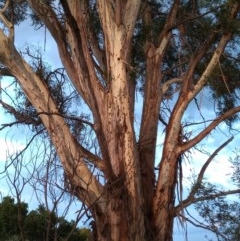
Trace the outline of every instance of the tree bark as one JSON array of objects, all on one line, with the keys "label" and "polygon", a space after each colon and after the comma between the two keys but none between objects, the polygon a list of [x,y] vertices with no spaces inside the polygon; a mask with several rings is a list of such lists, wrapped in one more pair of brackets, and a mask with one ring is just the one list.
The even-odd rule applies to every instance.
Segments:
[{"label": "tree bark", "polygon": [[[129,73],[131,69],[130,63],[131,43],[141,3],[141,0],[118,0],[114,1],[98,0],[98,12],[101,24],[104,43],[102,49],[93,46],[96,40],[89,32],[87,17],[88,1],[84,0],[80,1],[72,0],[60,1],[68,21],[63,25],[51,7],[43,1],[29,0],[27,1],[48,29],[57,43],[61,60],[78,94],[84,99],[92,113],[94,130],[97,137],[101,153],[98,157],[78,143],[57,107],[46,84],[40,79],[23,59],[14,46],[13,40],[9,38],[0,29],[0,61],[18,81],[25,94],[37,111],[56,149],[65,172],[73,187],[75,195],[91,210],[94,220],[92,224],[96,240],[103,241],[172,241],[172,235],[174,218],[176,214],[175,203],[175,192],[177,181],[178,165],[181,158],[181,154],[199,142],[228,115],[216,120],[203,131],[193,139],[183,143],[181,122],[185,110],[190,102],[204,86],[212,72],[218,63],[219,58],[228,42],[232,38],[232,33],[225,33],[205,70],[195,85],[191,86],[189,84],[198,63],[206,51],[208,46],[204,46],[203,51],[189,66],[187,74],[181,77],[182,87],[168,123],[166,123],[166,133],[162,155],[158,168],[158,176],[154,175],[158,121],[163,94],[163,89],[161,65],[172,34],[171,30],[175,26],[180,0],[174,0],[168,15],[166,23],[156,41],[146,41],[144,48],[146,60],[146,71],[141,124],[138,143],[134,126],[134,104],[135,99],[132,80]],[[104,182],[96,177],[89,168],[88,162],[94,165],[103,176]],[[105,79],[101,81],[96,71],[97,67],[101,68]],[[95,63],[96,59],[104,66],[98,67]],[[236,4],[236,8],[232,15],[235,16],[239,9]],[[239,112],[239,107],[228,114]],[[96,51],[98,56],[92,56]]]}]

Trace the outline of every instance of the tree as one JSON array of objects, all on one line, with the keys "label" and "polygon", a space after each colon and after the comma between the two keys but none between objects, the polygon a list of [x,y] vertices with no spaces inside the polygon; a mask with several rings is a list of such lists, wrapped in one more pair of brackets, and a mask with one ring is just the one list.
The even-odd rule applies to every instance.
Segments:
[{"label": "tree", "polygon": [[[216,197],[214,198],[209,198],[195,204],[196,209],[199,213],[203,220],[204,221],[197,221],[195,220],[198,226],[203,228],[214,232],[218,241],[239,240],[240,236],[240,222],[238,218],[240,214],[239,195],[233,199],[230,199],[224,196],[218,196],[217,194],[222,191],[215,185],[205,181],[203,181],[199,187],[197,195],[201,198],[201,196]],[[232,163],[233,173],[232,178],[235,185],[239,187],[240,183],[239,166],[240,168],[240,157],[239,153],[240,149],[236,148],[234,152],[235,155],[234,158],[230,158],[230,162]],[[213,241],[210,238],[209,241]]]},{"label": "tree", "polygon": [[[0,240],[6,240],[10,239],[15,236],[16,238],[17,236],[17,240],[21,240],[22,237],[21,228],[22,227],[28,211],[28,206],[26,203],[22,202],[18,204],[14,204],[14,199],[8,196],[9,197],[4,197],[1,203],[0,204],[0,228],[1,236]],[[21,220],[19,220],[19,215],[21,218]],[[21,212],[21,217],[20,215]]]},{"label": "tree", "polygon": [[57,229],[58,231],[58,236],[59,236],[61,240],[78,241],[88,241],[91,234],[90,230],[86,228],[82,228],[80,229],[75,227],[75,222],[69,222],[63,219],[59,219],[59,225]]},{"label": "tree", "polygon": [[[48,135],[57,152],[66,176],[69,190],[83,202],[90,210],[95,223],[97,240],[150,240],[171,241],[174,217],[184,217],[183,212],[184,208],[208,198],[214,198],[238,192],[240,190],[223,191],[211,196],[197,196],[206,169],[218,152],[230,142],[232,138],[224,142],[209,158],[202,167],[188,196],[183,201],[182,194],[182,161],[191,155],[192,150],[211,133],[222,123],[226,123],[230,128],[237,119],[239,110],[237,92],[239,88],[239,51],[237,45],[239,38],[239,13],[240,5],[237,0],[212,1],[176,0],[172,1],[140,0],[86,0],[80,1],[72,0],[48,1],[32,0],[21,1],[7,0],[2,2],[0,15],[3,27],[0,33],[0,52],[1,72],[2,76],[14,76],[22,91],[18,93],[18,102],[7,103],[1,99],[2,106],[16,117],[16,122],[4,125],[3,128],[22,123],[32,126],[34,131],[44,136]],[[45,65],[39,53],[32,53],[29,48],[19,53],[14,44],[14,26],[28,17],[28,12],[36,28],[44,26],[51,34],[58,47],[59,55],[64,68],[53,71]],[[203,89],[211,93],[215,104],[208,103],[216,112],[216,116],[211,120],[201,114],[201,93]],[[139,90],[142,94],[143,104],[141,115],[138,121],[140,128],[135,127],[136,94]],[[156,156],[158,128],[164,130],[164,140],[160,158]],[[195,104],[196,116],[192,122],[184,117],[191,104]],[[85,102],[88,108],[88,116],[73,100],[78,97]],[[67,82],[72,82],[74,91],[66,91]]]},{"label": "tree", "polygon": [[[10,197],[7,197],[12,201],[12,205],[15,207],[12,212],[5,210],[5,216],[14,218],[14,225],[8,221],[9,231],[7,232],[19,240],[43,240],[47,241],[54,240],[62,240],[62,239],[71,241],[79,239],[82,240],[86,240],[89,235],[85,229],[78,229],[77,227],[79,219],[78,216],[82,213],[79,205],[78,204],[79,211],[75,221],[68,222],[65,218],[69,214],[69,210],[73,202],[76,201],[74,197],[68,195],[68,189],[62,185],[64,176],[60,174],[63,172],[59,167],[59,160],[56,155],[56,153],[46,146],[47,142],[44,142],[43,145],[34,146],[34,154],[30,153],[25,153],[24,150],[18,151],[16,154],[8,155],[5,164],[5,169],[3,172],[6,179],[11,196],[15,197],[17,204],[14,204],[14,200]],[[35,205],[37,200],[40,204],[37,210],[32,210],[26,217],[26,213],[22,214],[22,199],[25,191],[27,192],[28,196],[31,191],[31,186],[36,198]],[[14,229],[17,224],[18,229]],[[7,166],[11,166],[11,168],[7,168]],[[65,205],[60,205],[64,202]]]},{"label": "tree", "polygon": [[[63,240],[76,241],[74,240],[86,241],[90,234],[89,229],[83,228],[79,229],[74,221],[69,222],[62,217],[57,217],[56,212],[49,212],[42,204],[35,210],[33,210],[28,213],[28,206],[25,202],[18,203],[14,203],[14,199],[9,196],[5,196],[0,204],[0,228],[1,236],[0,240],[34,240],[38,241],[47,240],[53,241],[54,240]],[[19,220],[19,209],[21,212],[21,220]],[[49,233],[49,222],[51,226]]]},{"label": "tree", "polygon": [[[196,204],[196,207],[199,212],[200,216],[203,218],[203,222],[198,222],[199,226],[205,229],[213,231],[216,235],[216,240],[221,241],[235,240],[239,240],[240,236],[240,225],[239,218],[240,211],[239,200],[235,201],[230,201],[223,197],[217,197],[217,198],[206,201],[201,202]],[[208,184],[208,188],[204,190],[210,193],[210,195],[214,193],[218,189],[212,185]],[[209,241],[213,241],[211,238]]]},{"label": "tree", "polygon": [[37,210],[34,210],[30,212],[26,219],[25,224],[25,230],[27,239],[32,240],[40,241],[43,240],[54,240],[54,230],[57,220],[55,213],[50,213],[46,210],[44,206],[40,205]]}]

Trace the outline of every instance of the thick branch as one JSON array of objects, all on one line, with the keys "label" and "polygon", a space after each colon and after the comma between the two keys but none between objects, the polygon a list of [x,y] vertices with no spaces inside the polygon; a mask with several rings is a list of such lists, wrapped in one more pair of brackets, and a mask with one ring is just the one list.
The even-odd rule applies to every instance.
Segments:
[{"label": "thick branch", "polygon": [[79,62],[77,69],[79,69],[79,74],[83,72],[85,76],[79,79],[84,90],[84,98],[89,104],[92,109],[95,118],[99,119],[99,113],[97,113],[98,106],[103,105],[103,100],[104,94],[103,89],[98,79],[96,74],[94,62],[91,55],[89,47],[89,41],[88,26],[89,22],[87,14],[87,4],[83,3],[79,1],[72,0],[67,4],[64,0],[62,2],[65,12],[69,19],[70,23],[68,23],[70,41],[73,46],[71,46],[74,51],[72,51],[72,55],[75,61],[74,62],[77,66],[77,62]]},{"label": "thick branch", "polygon": [[[103,110],[106,104],[106,94],[104,89],[97,76],[93,59],[91,55],[90,45],[89,38],[89,31],[88,27],[89,21],[87,13],[88,11],[88,6],[86,2],[75,1],[73,0],[68,3],[69,4],[63,3],[64,7],[68,16],[70,16],[71,24],[68,25],[71,30],[71,38],[77,40],[77,38],[81,39],[81,45],[77,48],[82,50],[78,53],[77,52],[75,58],[78,63],[80,59],[80,64],[78,68],[80,73],[85,71],[84,75],[84,79],[80,78],[81,85],[83,85],[84,93],[84,98],[90,105],[94,120],[94,129],[96,132],[98,140],[98,143],[102,152],[103,158],[106,162],[105,169],[105,173],[106,177],[110,177],[112,175],[111,170],[109,156],[106,151],[106,139],[103,133],[103,124],[107,119],[106,113]],[[77,32],[80,36],[75,36]]]},{"label": "thick branch", "polygon": [[[213,71],[219,63],[219,59],[221,55],[222,55],[227,44],[231,39],[233,34],[230,30],[229,32],[224,33],[212,57],[208,65],[197,83],[194,87],[193,90],[188,92],[187,98],[189,101],[193,99],[197,94],[201,90],[208,80]],[[237,4],[234,4],[231,12],[231,16],[228,17],[231,19],[235,19],[240,8],[240,4],[239,3],[235,3]]]},{"label": "thick branch", "polygon": [[[98,130],[101,129],[101,123],[99,111],[99,106],[103,106],[103,93],[97,79],[92,58],[89,51],[88,38],[86,34],[87,23],[86,22],[87,17],[86,15],[88,10],[84,7],[86,3],[85,1],[61,1],[65,14],[68,19],[65,23],[64,28],[60,23],[51,7],[38,1],[28,0],[39,17],[44,23],[56,41],[58,46],[61,59],[68,74],[75,87],[81,96],[86,102],[92,111],[94,119],[98,126]],[[105,145],[104,141],[99,139],[99,145]],[[104,159],[109,159],[103,152]]]},{"label": "thick branch", "polygon": [[[0,129],[1,130],[7,127],[11,127],[12,125],[19,124],[36,125],[34,126],[40,125],[43,123],[39,120],[37,120],[33,117],[22,114],[24,113],[19,113],[15,108],[6,103],[1,100],[0,99],[0,103],[9,113],[13,114],[17,121],[12,123],[2,124],[2,126]],[[83,153],[84,157],[85,158],[97,167],[100,171],[104,172],[105,171],[104,162],[103,160],[79,145],[80,152]],[[93,125],[90,122],[82,120],[82,119],[74,117],[70,117],[65,115],[63,115],[58,112],[54,113],[46,112],[40,112],[36,113],[40,116],[41,115],[55,115],[60,116],[64,118],[75,120],[80,122],[84,124],[90,125],[93,129]]]},{"label": "thick branch", "polygon": [[0,9],[0,18],[3,23],[5,26],[6,27],[7,27],[9,32],[8,36],[12,43],[14,42],[14,25],[9,21],[7,19],[4,15],[5,12],[8,8],[10,4],[10,0],[7,0],[4,5],[2,9]]},{"label": "thick branch", "polygon": [[27,1],[33,10],[35,11],[37,15],[40,19],[45,25],[55,40],[57,44],[61,60],[71,80],[77,91],[82,95],[83,91],[82,87],[79,82],[79,78],[78,74],[74,68],[73,69],[73,64],[70,53],[69,54],[68,48],[68,44],[66,41],[66,33],[58,19],[56,15],[50,6],[42,1],[31,0],[27,0]]},{"label": "thick branch", "polygon": [[[223,52],[227,44],[231,39],[233,33],[230,31],[223,34],[217,47],[213,54],[213,55],[210,61],[202,75],[196,85],[190,90],[186,91],[182,91],[175,106],[170,120],[170,128],[168,133],[165,142],[166,143],[171,140],[171,142],[177,142],[177,138],[178,133],[180,130],[181,126],[180,124],[182,116],[184,112],[188,105],[191,101],[199,92],[204,86],[208,80],[213,71],[218,64],[219,59]],[[239,9],[240,4],[235,4],[232,10],[232,15],[228,17],[231,18],[236,18],[237,13]],[[206,52],[206,48],[208,47],[211,42],[211,36],[210,38],[202,48],[200,48],[201,51]],[[200,52],[197,59],[201,59],[202,53]],[[193,59],[193,68],[196,64],[196,63]],[[173,126],[175,128],[171,128]]]},{"label": "thick branch", "polygon": [[159,44],[157,48],[156,53],[157,54],[161,56],[164,52],[169,41],[170,35],[172,29],[169,27],[172,26],[175,22],[176,18],[178,9],[179,7],[180,1],[178,0],[174,0],[174,2],[172,6],[169,14],[166,20],[166,25],[165,23],[164,30],[160,33],[159,40]]},{"label": "thick branch", "polygon": [[[88,200],[88,205],[90,205],[98,199],[100,199],[99,208],[103,209],[105,204],[102,194],[103,192],[103,187],[93,175],[87,166],[84,160],[84,154],[79,147],[79,145],[72,135],[67,125],[62,117],[57,115],[41,115],[41,119],[49,134],[55,146],[64,168],[68,175],[72,177],[73,182],[86,191],[88,195],[86,199]],[[51,112],[56,113],[59,111],[46,86],[32,70],[30,66],[25,62],[15,48],[16,47],[9,47],[7,38],[1,30],[0,32],[0,46],[1,44],[0,54],[2,63],[6,66],[17,79],[20,85],[30,102],[31,102],[38,112]]]},{"label": "thick branch", "polygon": [[163,57],[169,41],[171,36],[170,32],[168,30],[168,25],[173,23],[175,21],[178,7],[180,1],[175,1],[166,22],[166,24],[162,33],[162,37],[158,47],[156,48],[149,43],[145,43],[150,45],[148,51],[146,52],[147,64],[147,70],[146,81],[144,91],[144,98],[142,118],[141,125],[139,142],[140,144],[148,142],[148,147],[141,147],[142,153],[146,152],[145,148],[149,149],[152,156],[145,159],[151,163],[155,158],[155,147],[157,130],[159,115],[160,105],[162,98],[162,90],[168,88],[166,83],[162,89],[159,83],[161,77],[159,69],[161,61]]},{"label": "thick branch", "polygon": [[[204,86],[218,63],[218,61],[226,46],[232,37],[232,32],[228,32],[223,35],[210,61],[202,75],[197,83],[193,88],[193,89],[186,92],[182,91],[175,106],[170,119],[169,124],[170,129],[168,127],[167,132],[165,143],[174,143],[172,150],[175,148],[178,143],[178,135],[181,128],[181,120],[182,116],[188,105],[191,101],[199,92]],[[226,113],[211,124],[201,133],[190,142],[182,146],[179,146],[177,152],[179,153],[183,152],[187,150],[191,147],[196,144],[202,139],[215,127],[223,120],[229,116],[239,111],[239,108],[235,108],[231,111]],[[236,17],[239,5],[236,3],[233,9],[231,18]],[[164,155],[169,155],[165,151],[169,152],[166,147],[164,150]],[[204,52],[206,51],[204,46],[203,48]]]},{"label": "thick branch", "polygon": [[182,83],[183,79],[183,77],[175,77],[177,78],[173,78],[165,82],[164,83],[162,86],[162,93],[165,94],[168,90],[171,85],[175,83]]},{"label": "thick branch", "polygon": [[125,27],[127,30],[127,41],[126,39],[127,46],[129,45],[132,38],[132,34],[134,29],[136,20],[138,15],[141,4],[141,0],[132,0],[130,1],[128,0],[126,4],[123,18],[123,23]]},{"label": "thick branch", "polygon": [[205,55],[209,49],[209,48],[214,41],[217,34],[217,33],[215,30],[202,45],[197,49],[196,54],[194,54],[191,58],[189,65],[188,70],[184,77],[184,80],[182,86],[182,93],[186,93],[188,90],[192,89],[193,85],[193,77],[197,66]]},{"label": "thick branch", "polygon": [[[155,180],[154,173],[154,167],[156,144],[157,133],[160,105],[162,98],[162,88],[159,82],[161,78],[160,70],[160,64],[162,60],[170,38],[171,37],[170,32],[167,32],[167,27],[165,27],[164,34],[165,38],[161,39],[161,41],[158,48],[154,48],[156,47],[146,39],[145,50],[147,62],[145,86],[144,89],[144,98],[142,116],[140,133],[139,138],[139,146],[140,168],[142,179],[142,186],[145,203],[144,203],[146,212],[149,212],[151,209],[152,200],[154,193],[153,189]],[[168,24],[168,21],[173,21],[176,17],[176,10],[170,12],[166,25]],[[150,25],[149,16],[146,16],[144,22],[145,25]],[[173,8],[177,8],[177,6],[173,5]],[[146,26],[150,28],[152,26]]]}]

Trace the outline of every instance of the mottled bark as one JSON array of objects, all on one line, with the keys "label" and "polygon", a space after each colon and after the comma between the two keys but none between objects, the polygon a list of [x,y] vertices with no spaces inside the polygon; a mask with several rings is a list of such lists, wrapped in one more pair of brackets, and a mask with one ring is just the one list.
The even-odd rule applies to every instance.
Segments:
[{"label": "mottled bark", "polygon": [[[145,241],[149,240],[172,241],[173,222],[176,215],[175,200],[175,190],[177,182],[178,163],[181,154],[199,142],[222,121],[234,113],[239,112],[239,108],[234,109],[214,121],[203,131],[190,141],[182,141],[182,128],[181,123],[184,112],[190,102],[204,86],[211,73],[218,63],[219,58],[228,42],[232,36],[231,32],[224,34],[205,70],[196,83],[189,84],[197,65],[207,50],[208,42],[203,46],[189,65],[188,72],[167,83],[183,83],[176,104],[166,125],[166,132],[162,155],[161,159],[157,168],[159,176],[154,175],[156,144],[159,114],[162,100],[168,86],[162,82],[161,65],[172,35],[172,29],[177,27],[176,22],[180,1],[174,0],[162,31],[156,41],[147,40],[144,45],[146,64],[143,108],[142,113],[139,140],[136,140],[136,134],[134,130],[134,116],[135,86],[130,76],[131,67],[130,63],[131,43],[134,29],[141,5],[141,0],[119,0],[113,1],[99,0],[97,5],[104,38],[104,45],[102,49],[95,45],[97,41],[87,26],[88,20],[87,12],[88,6],[88,1],[64,0],[60,1],[68,21],[63,25],[51,7],[43,1],[27,0],[30,5],[49,30],[57,44],[61,60],[78,94],[84,99],[92,113],[94,129],[101,152],[101,157],[94,154],[84,148],[77,142],[63,118],[47,87],[20,55],[14,46],[12,38],[7,36],[0,29],[0,61],[18,81],[25,94],[37,111],[56,149],[66,174],[74,188],[75,195],[90,208],[93,214],[96,240],[103,241]],[[101,184],[88,167],[85,160],[91,163],[104,174],[105,184]],[[95,68],[99,68],[103,72],[104,80],[100,79]],[[232,12],[232,17],[236,16],[240,6],[236,5]],[[146,25],[150,24],[149,11],[145,17]]]}]

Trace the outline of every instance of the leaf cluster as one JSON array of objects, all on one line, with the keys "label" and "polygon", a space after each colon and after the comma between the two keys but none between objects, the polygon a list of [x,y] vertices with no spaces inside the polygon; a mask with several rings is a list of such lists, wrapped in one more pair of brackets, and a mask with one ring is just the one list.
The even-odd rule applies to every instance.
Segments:
[{"label": "leaf cluster", "polygon": [[[42,53],[38,49],[32,53],[32,50],[26,49],[27,50],[21,54],[25,55],[31,59],[30,65],[35,73],[39,78],[46,86],[49,90],[49,92],[54,101],[57,106],[59,113],[64,117],[78,139],[84,127],[81,120],[87,120],[89,117],[86,115],[80,115],[76,118],[72,117],[80,114],[76,112],[76,108],[72,106],[80,105],[80,100],[76,93],[69,84],[69,81],[64,69],[60,68],[53,70],[51,68],[48,64],[43,61]],[[16,120],[23,124],[30,125],[34,131],[38,131],[44,128],[39,114],[23,92],[16,83],[15,94],[16,95],[15,102],[15,115]],[[40,113],[49,115],[52,113]]]},{"label": "leaf cluster", "polygon": [[235,184],[240,188],[240,149],[238,148],[236,148],[235,153],[235,157],[230,159],[230,161],[232,164],[233,171],[233,175],[232,179]]},{"label": "leaf cluster", "polygon": [[[240,207],[239,202],[229,200],[226,196],[219,196],[217,197],[199,202],[194,205],[201,218],[203,219],[203,223],[207,223],[202,225],[203,227],[215,233],[216,237],[218,241],[239,240],[240,236],[239,230],[240,228],[240,223],[239,219],[240,211]],[[219,193],[218,189],[215,185],[208,183],[202,183],[198,188],[197,196],[201,197],[202,196],[214,196],[214,194]]]},{"label": "leaf cluster", "polygon": [[[5,18],[10,22],[15,25],[19,25],[22,22],[27,19],[28,15],[29,7],[28,9],[28,4],[24,1],[20,1],[16,2],[11,0],[9,6],[4,13]],[[0,0],[0,9],[2,9],[7,1],[5,0]]]},{"label": "leaf cluster", "polygon": [[203,218],[206,223],[208,223],[207,228],[215,233],[218,241],[238,240],[240,239],[240,235],[239,231],[240,227],[239,217],[240,213],[240,207],[239,202],[230,202],[225,198],[218,198],[208,201],[204,201],[196,205],[196,208],[199,213],[199,215]]}]

